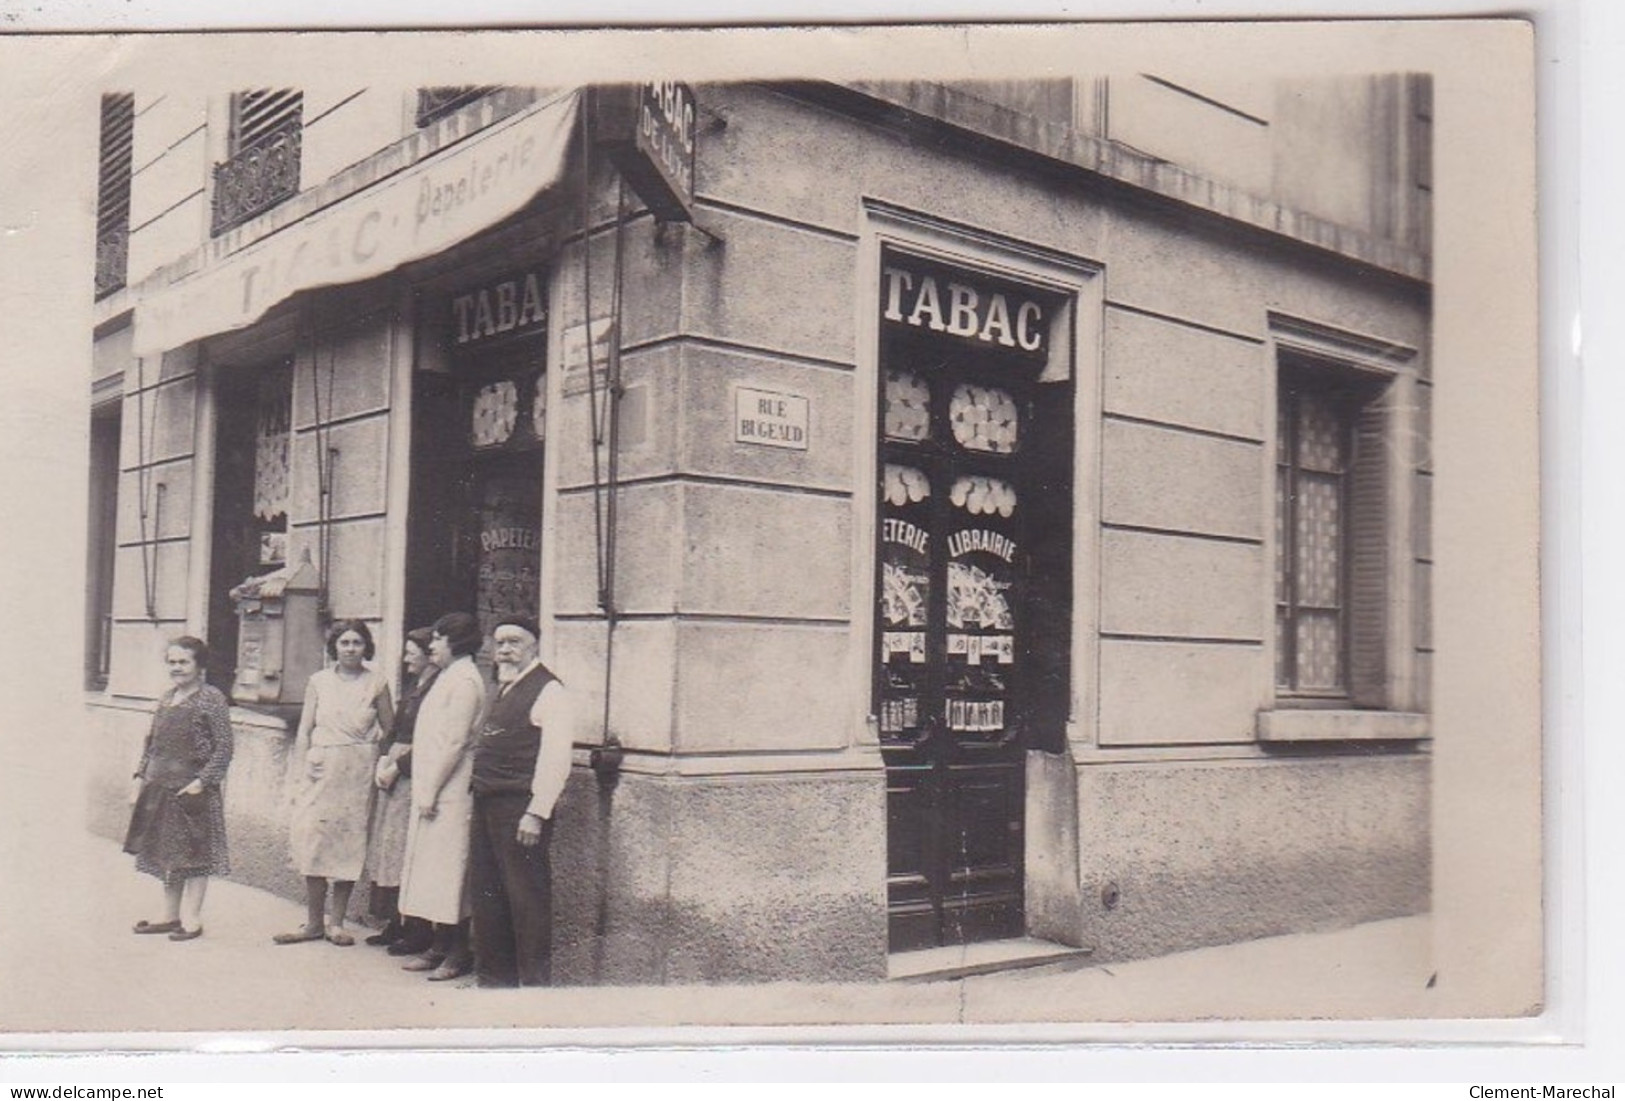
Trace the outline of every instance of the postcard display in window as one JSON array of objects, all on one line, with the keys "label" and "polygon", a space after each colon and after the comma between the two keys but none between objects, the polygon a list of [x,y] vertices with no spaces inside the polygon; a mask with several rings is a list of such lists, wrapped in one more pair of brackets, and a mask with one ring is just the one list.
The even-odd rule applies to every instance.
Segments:
[{"label": "postcard display in window", "polygon": [[467,610],[475,614],[486,636],[503,616],[538,614],[542,481],[542,449],[546,434],[546,276],[533,270],[491,279],[435,300],[445,322],[452,370],[446,380],[419,372],[420,395],[416,540],[411,614],[426,624],[447,611]]},{"label": "postcard display in window", "polygon": [[891,950],[1018,935],[1022,927],[1023,774],[1030,706],[1030,606],[1046,598],[1047,580],[1033,574],[1029,544],[1038,493],[1068,492],[1069,479],[1044,481],[1033,439],[1036,418],[1069,417],[1069,402],[1041,400],[1052,304],[1036,291],[892,254],[883,265],[875,700],[888,776]]}]

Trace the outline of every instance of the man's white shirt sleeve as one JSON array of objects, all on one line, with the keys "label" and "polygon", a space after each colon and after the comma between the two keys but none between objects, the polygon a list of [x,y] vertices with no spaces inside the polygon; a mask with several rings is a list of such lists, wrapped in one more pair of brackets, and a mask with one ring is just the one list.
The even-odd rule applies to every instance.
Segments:
[{"label": "man's white shirt sleeve", "polygon": [[567,782],[571,766],[574,724],[569,692],[556,680],[549,683],[539,694],[530,711],[530,721],[543,732],[531,785],[532,797],[526,811],[546,819],[551,817],[555,805]]}]

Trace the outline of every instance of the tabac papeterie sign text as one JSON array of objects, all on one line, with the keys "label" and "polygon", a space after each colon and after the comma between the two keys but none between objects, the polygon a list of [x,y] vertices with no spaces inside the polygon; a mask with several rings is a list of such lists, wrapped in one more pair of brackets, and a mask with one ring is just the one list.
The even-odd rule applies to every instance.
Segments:
[{"label": "tabac papeterie sign text", "polygon": [[1050,313],[1045,303],[1022,287],[967,272],[920,263],[910,258],[892,256],[882,265],[881,302],[882,319],[889,324],[954,337],[990,348],[1040,358],[1046,356]]},{"label": "tabac papeterie sign text", "polygon": [[165,285],[159,277],[144,284],[136,309],[133,342],[136,355],[151,355],[204,337],[252,325],[270,309],[299,291],[360,281],[389,272],[402,264],[441,252],[521,210],[560,178],[576,114],[576,99],[573,94],[518,115],[240,249],[231,252],[232,235],[224,235],[199,253],[195,270]]}]

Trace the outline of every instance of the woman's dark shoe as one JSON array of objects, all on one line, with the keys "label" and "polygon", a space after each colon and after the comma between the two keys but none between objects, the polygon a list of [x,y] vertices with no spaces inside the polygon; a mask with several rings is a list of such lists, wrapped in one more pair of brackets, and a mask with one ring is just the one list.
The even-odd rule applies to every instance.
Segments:
[{"label": "woman's dark shoe", "polygon": [[430,949],[433,938],[432,931],[426,929],[416,932],[404,931],[400,938],[388,946],[387,953],[392,956],[411,956],[420,955]]},{"label": "woman's dark shoe", "polygon": [[398,921],[391,920],[383,929],[365,938],[364,944],[376,947],[392,945],[401,939],[403,931]]},{"label": "woman's dark shoe", "polygon": [[168,934],[181,930],[182,926],[179,920],[174,920],[158,922],[150,922],[144,919],[137,922],[132,929],[135,934]]},{"label": "woman's dark shoe", "polygon": [[203,928],[200,926],[193,930],[188,930],[181,928],[169,933],[168,939],[177,942],[188,941],[200,937],[203,933]]}]

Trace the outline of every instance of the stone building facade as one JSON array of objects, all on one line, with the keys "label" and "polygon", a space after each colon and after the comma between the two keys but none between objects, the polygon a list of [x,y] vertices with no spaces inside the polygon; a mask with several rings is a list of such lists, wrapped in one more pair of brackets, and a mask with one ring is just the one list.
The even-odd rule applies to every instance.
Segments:
[{"label": "stone building facade", "polygon": [[[237,875],[293,894],[280,790],[303,666],[244,623],[243,582],[309,565],[316,615],[368,620],[388,670],[406,631],[452,609],[538,614],[546,659],[580,700],[576,760],[555,839],[557,974],[572,983],[885,979],[932,949],[972,942],[1090,950],[1102,962],[1420,911],[1429,906],[1430,96],[1425,75],[1385,74],[1224,87],[1160,76],[974,84],[743,83],[633,88],[363,90],[319,101],[291,88],[215,97],[105,96],[92,419],[87,708],[94,730],[92,828],[111,836],[122,827],[123,786],[161,684],[164,639],[202,632],[219,651],[212,679],[235,692],[238,747],[226,798]],[[625,100],[660,111],[683,209],[674,209],[616,119]]]}]

